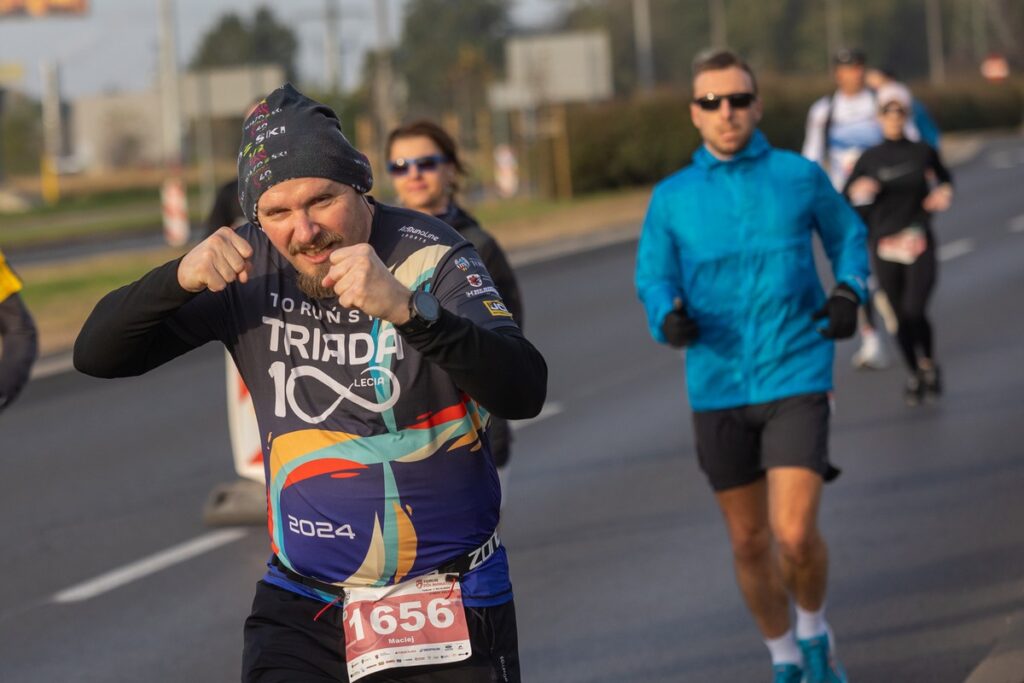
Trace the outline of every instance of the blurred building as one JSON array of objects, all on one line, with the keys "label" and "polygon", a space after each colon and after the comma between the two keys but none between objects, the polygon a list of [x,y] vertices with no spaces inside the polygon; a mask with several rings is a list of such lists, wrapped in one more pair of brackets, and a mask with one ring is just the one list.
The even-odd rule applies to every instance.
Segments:
[{"label": "blurred building", "polygon": [[[78,98],[72,102],[71,135],[73,165],[82,172],[95,173],[117,168],[160,165],[164,162],[161,135],[162,118],[160,91],[155,87],[145,91],[113,93]],[[251,103],[285,82],[284,71],[279,65],[209,69],[183,74],[180,85],[181,113],[185,129],[194,131],[217,121],[240,120]],[[237,149],[237,134],[227,146]]]},{"label": "blurred building", "polygon": [[612,62],[610,39],[604,31],[577,31],[510,38],[506,43],[506,81],[494,84],[489,91],[488,99],[491,107],[499,111],[534,109],[545,105],[601,101],[613,97]]}]

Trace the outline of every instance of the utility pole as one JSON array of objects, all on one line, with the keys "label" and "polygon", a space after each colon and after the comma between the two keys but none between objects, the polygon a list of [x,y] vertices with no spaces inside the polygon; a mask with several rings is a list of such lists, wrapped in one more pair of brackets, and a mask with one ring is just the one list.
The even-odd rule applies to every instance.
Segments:
[{"label": "utility pole", "polygon": [[328,92],[337,93],[341,91],[340,76],[340,53],[338,35],[339,9],[338,4],[339,0],[325,0],[324,23],[324,50],[326,85]]},{"label": "utility pole", "polygon": [[53,62],[42,62],[41,67],[41,76],[43,89],[42,106],[43,130],[43,154],[41,162],[41,185],[42,195],[47,204],[55,204],[60,196],[58,164],[62,149],[62,124],[58,65]]},{"label": "utility pole", "polygon": [[988,49],[986,19],[985,13],[986,7],[986,0],[971,0],[971,13],[973,50],[975,61],[975,66],[979,65],[988,56]]},{"label": "utility pole", "polygon": [[381,138],[398,123],[393,98],[393,79],[391,59],[391,45],[389,25],[388,0],[376,0],[375,8],[378,37],[378,48],[375,72],[378,122],[381,129]]},{"label": "utility pole", "polygon": [[826,46],[827,52],[826,59],[826,63],[831,69],[832,60],[837,51],[843,46],[842,13],[841,0],[825,0],[826,26]]},{"label": "utility pole", "polygon": [[176,18],[174,0],[160,0],[160,76],[162,115],[162,137],[165,165],[172,169],[172,173],[179,173],[182,161],[182,126],[180,106],[180,93],[176,46]]},{"label": "utility pole", "polygon": [[930,72],[930,82],[934,85],[941,85],[945,83],[945,70],[942,28],[941,8],[938,0],[926,0],[925,6],[926,12],[926,27]]},{"label": "utility pole", "polygon": [[709,0],[710,23],[712,43],[712,47],[717,48],[726,48],[728,43],[727,34],[727,27],[726,12],[724,0]]},{"label": "utility pole", "polygon": [[162,113],[162,139],[167,176],[161,189],[161,200],[164,223],[164,236],[169,245],[179,247],[185,245],[189,241],[190,229],[188,216],[186,186],[183,177],[182,130],[180,89],[176,47],[176,20],[174,0],[161,0],[160,11],[160,61]]},{"label": "utility pole", "polygon": [[633,17],[638,85],[642,92],[649,93],[654,90],[654,70],[652,41],[651,18],[649,0],[633,0]]}]

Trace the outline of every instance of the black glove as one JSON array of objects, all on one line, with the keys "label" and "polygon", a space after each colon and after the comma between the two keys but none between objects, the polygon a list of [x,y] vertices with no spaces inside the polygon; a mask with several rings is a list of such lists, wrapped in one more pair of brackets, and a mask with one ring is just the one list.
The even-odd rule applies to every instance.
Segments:
[{"label": "black glove", "polygon": [[681,348],[689,345],[697,339],[699,332],[696,322],[687,315],[680,299],[676,299],[674,303],[674,310],[666,315],[661,326],[661,330],[669,345],[676,348]]},{"label": "black glove", "polygon": [[828,319],[828,327],[818,328],[819,334],[828,339],[843,339],[851,337],[856,332],[857,320],[857,312],[860,302],[858,295],[847,284],[839,284],[834,290],[821,309],[812,316],[814,320]]}]

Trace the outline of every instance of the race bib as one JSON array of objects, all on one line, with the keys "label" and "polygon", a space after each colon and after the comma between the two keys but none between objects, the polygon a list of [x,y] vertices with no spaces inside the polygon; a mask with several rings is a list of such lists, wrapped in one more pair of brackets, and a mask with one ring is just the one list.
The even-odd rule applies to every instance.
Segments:
[{"label": "race bib", "polygon": [[916,226],[911,226],[895,234],[881,238],[878,243],[877,250],[878,257],[884,261],[906,265],[913,264],[927,248],[927,238],[923,230]]},{"label": "race bib", "polygon": [[393,668],[446,663],[468,659],[472,652],[460,585],[455,574],[430,574],[391,586],[346,588],[344,614],[345,651],[349,680],[353,682],[372,673]]}]

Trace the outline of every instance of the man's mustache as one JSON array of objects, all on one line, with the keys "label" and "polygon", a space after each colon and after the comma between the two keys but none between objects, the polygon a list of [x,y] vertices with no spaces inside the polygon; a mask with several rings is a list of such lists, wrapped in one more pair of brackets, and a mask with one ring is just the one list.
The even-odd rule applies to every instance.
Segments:
[{"label": "man's mustache", "polygon": [[339,247],[343,246],[343,239],[339,236],[330,234],[325,232],[321,232],[315,236],[313,240],[304,244],[290,244],[289,249],[290,255],[295,255],[312,253],[316,253],[332,247]]}]

